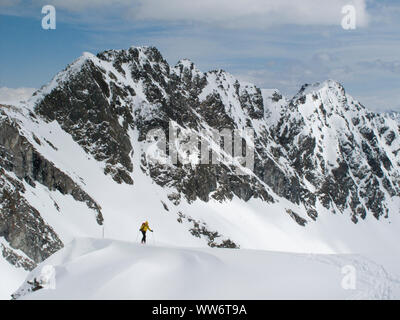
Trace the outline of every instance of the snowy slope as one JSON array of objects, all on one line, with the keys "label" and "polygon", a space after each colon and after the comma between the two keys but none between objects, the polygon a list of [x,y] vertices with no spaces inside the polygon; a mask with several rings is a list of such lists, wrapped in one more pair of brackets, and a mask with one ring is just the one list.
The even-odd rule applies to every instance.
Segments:
[{"label": "snowy slope", "polygon": [[[39,266],[26,279],[31,282],[46,277],[42,285],[55,284],[55,289],[43,289],[29,293],[30,286],[25,283],[16,293],[23,299],[388,299],[399,298],[399,282],[385,271],[383,267],[359,255],[336,255],[292,254],[266,251],[244,250],[185,248],[166,246],[144,246],[137,244],[112,240],[77,239]],[[356,271],[355,287],[344,278],[350,265],[355,267]],[[49,265],[54,268],[55,282],[48,274]]]},{"label": "snowy slope", "polygon": [[[24,281],[28,273],[27,271],[22,268],[17,268],[2,257],[0,259],[0,273],[1,277],[0,294],[0,300],[6,300],[10,299],[10,294],[18,289]],[[2,243],[4,245],[4,241],[0,239],[0,247]]]}]

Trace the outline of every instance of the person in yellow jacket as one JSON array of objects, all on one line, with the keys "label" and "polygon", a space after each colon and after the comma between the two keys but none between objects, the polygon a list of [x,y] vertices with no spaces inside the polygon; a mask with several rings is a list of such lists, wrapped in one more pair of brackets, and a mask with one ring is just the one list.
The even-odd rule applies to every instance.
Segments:
[{"label": "person in yellow jacket", "polygon": [[149,229],[150,232],[154,232],[153,231],[149,226],[149,224],[147,220],[146,222],[142,223],[141,228],[140,226],[140,230],[142,233],[143,237],[141,241],[142,244],[145,244],[146,242],[146,233]]}]

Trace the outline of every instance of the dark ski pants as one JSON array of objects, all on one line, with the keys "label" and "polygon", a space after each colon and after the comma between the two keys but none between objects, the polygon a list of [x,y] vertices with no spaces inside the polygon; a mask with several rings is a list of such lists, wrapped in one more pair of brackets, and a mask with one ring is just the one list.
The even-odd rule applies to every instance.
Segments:
[{"label": "dark ski pants", "polygon": [[141,231],[143,236],[141,242],[142,243],[146,243],[146,231]]}]

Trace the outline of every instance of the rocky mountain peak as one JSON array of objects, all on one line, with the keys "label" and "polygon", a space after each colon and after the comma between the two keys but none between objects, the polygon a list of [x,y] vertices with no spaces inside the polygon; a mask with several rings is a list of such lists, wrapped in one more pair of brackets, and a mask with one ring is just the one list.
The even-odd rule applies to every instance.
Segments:
[{"label": "rocky mountain peak", "polygon": [[[203,73],[189,59],[183,59],[171,68],[155,47],[131,47],[126,50],[108,50],[95,55],[86,53],[61,72],[33,98],[36,114],[48,121],[56,121],[87,152],[104,163],[104,172],[120,183],[134,184],[132,173],[135,166],[132,156],[134,151],[132,137],[136,133],[141,144],[150,130],[156,128],[167,130],[170,120],[188,132],[199,133],[201,129],[252,129],[255,134],[256,163],[253,174],[242,178],[240,184],[232,171],[232,163],[211,167],[191,168],[180,165],[168,167],[147,163],[145,154],[141,155],[145,164],[141,169],[159,184],[172,186],[191,201],[197,198],[207,201],[212,197],[220,199],[230,199],[235,195],[244,200],[257,196],[274,202],[272,193],[295,203],[304,205],[310,218],[316,218],[316,205],[318,201],[328,208],[337,208],[341,211],[350,210],[354,221],[372,211],[376,217],[386,214],[385,204],[381,201],[385,196],[376,185],[384,185],[390,197],[398,193],[398,177],[390,172],[398,170],[396,156],[399,132],[386,119],[367,110],[347,93],[341,84],[333,80],[304,85],[292,99],[286,99],[276,90],[262,90],[253,84],[240,81],[231,74],[222,70],[215,70]],[[373,173],[366,182],[362,177],[369,169]],[[204,185],[200,192],[193,189],[195,185]]]},{"label": "rocky mountain peak", "polygon": [[182,59],[178,61],[178,63],[172,68],[172,72],[176,74],[179,78],[185,77],[189,77],[193,81],[195,77],[199,77],[200,78],[204,77],[204,75],[196,66],[191,60],[187,59]]}]

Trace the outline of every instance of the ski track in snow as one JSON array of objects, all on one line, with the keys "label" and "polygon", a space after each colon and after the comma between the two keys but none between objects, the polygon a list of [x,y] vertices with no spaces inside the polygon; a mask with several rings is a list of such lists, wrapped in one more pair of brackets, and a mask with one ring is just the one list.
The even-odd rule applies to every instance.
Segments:
[{"label": "ski track in snow", "polygon": [[[399,285],[400,282],[396,279],[389,275],[383,266],[378,264],[373,261],[361,256],[356,257],[355,255],[315,255],[311,254],[307,257],[312,260],[336,266],[336,267],[341,268],[345,266],[351,266],[355,268],[356,274],[356,287],[355,292],[350,299],[358,300],[362,299],[365,300],[369,299],[378,300],[389,300],[394,298],[391,293],[393,285]],[[368,288],[364,291],[358,289],[360,286]]]}]

